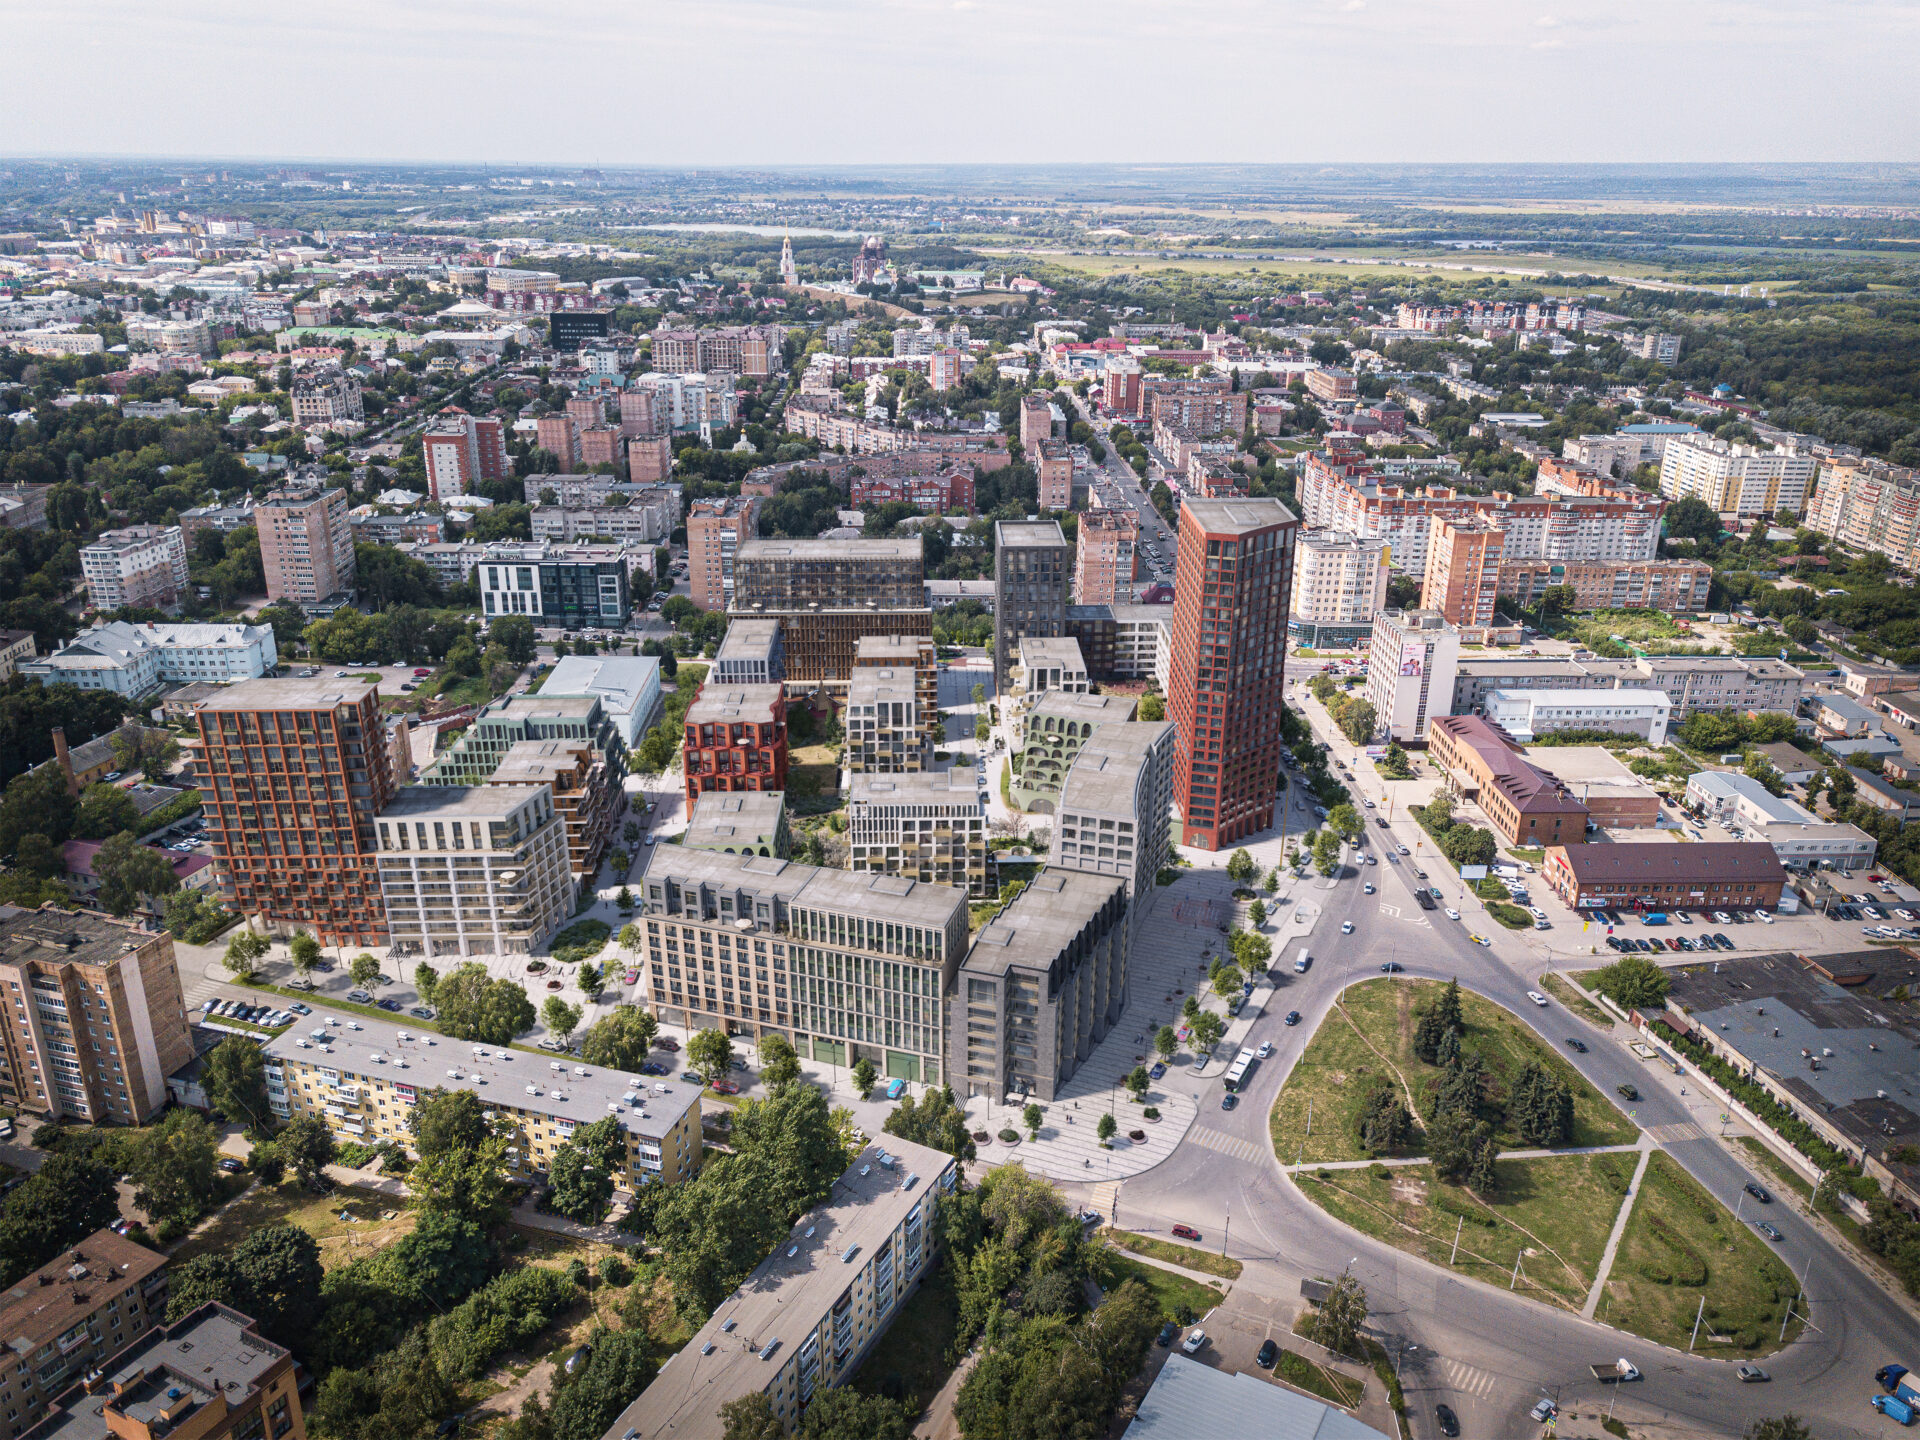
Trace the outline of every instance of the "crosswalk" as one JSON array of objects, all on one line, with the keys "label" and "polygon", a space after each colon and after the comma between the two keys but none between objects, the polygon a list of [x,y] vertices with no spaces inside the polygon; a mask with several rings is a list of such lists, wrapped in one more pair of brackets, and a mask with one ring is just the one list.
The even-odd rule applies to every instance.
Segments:
[{"label": "crosswalk", "polygon": [[1228,1135],[1224,1133],[1196,1126],[1189,1131],[1188,1138],[1214,1151],[1242,1161],[1250,1162],[1261,1158],[1261,1148],[1252,1142]]},{"label": "crosswalk", "polygon": [[1645,1127],[1647,1134],[1655,1141],[1662,1144],[1669,1144],[1702,1139],[1706,1138],[1706,1132],[1697,1124],[1690,1122],[1677,1122],[1672,1124]]},{"label": "crosswalk", "polygon": [[1459,1394],[1485,1398],[1492,1394],[1497,1384],[1497,1377],[1493,1374],[1463,1362],[1448,1359],[1441,1362],[1439,1368],[1440,1374],[1448,1387]]},{"label": "crosswalk", "polygon": [[1092,1186],[1090,1191],[1089,1206],[1109,1221],[1115,1214],[1118,1194],[1121,1186],[1121,1181],[1107,1181]]}]

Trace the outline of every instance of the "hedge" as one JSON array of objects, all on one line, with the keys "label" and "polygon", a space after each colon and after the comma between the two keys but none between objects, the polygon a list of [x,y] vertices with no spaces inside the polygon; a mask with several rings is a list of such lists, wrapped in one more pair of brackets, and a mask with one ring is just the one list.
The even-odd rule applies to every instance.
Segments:
[{"label": "hedge", "polygon": [[1823,1140],[1807,1123],[1723,1059],[1681,1035],[1664,1021],[1655,1019],[1650,1026],[1653,1032],[1739,1101],[1783,1139],[1814,1162],[1821,1170],[1851,1171],[1853,1163],[1849,1157]]},{"label": "hedge", "polygon": [[187,791],[158,809],[142,817],[143,834],[150,834],[171,825],[202,810],[202,794],[196,789]]}]

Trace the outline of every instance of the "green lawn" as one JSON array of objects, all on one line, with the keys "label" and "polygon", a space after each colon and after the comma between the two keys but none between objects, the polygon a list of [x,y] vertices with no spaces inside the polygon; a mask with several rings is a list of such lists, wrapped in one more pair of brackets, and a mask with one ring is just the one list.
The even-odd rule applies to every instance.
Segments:
[{"label": "green lawn", "polygon": [[923,1412],[945,1384],[954,1368],[947,1355],[957,1333],[959,1305],[949,1269],[943,1264],[926,1276],[885,1333],[875,1343],[852,1380],[852,1387],[863,1394],[880,1394],[907,1401]]},{"label": "green lawn", "polygon": [[1225,1292],[1221,1287],[1202,1283],[1110,1251],[1106,1259],[1112,1276],[1112,1288],[1116,1288],[1127,1279],[1137,1280],[1153,1294],[1163,1314],[1170,1319],[1176,1319],[1184,1310],[1197,1317],[1205,1314],[1224,1300]]},{"label": "green lawn", "polygon": [[1281,1380],[1333,1404],[1349,1409],[1356,1409],[1364,1396],[1364,1381],[1318,1364],[1299,1352],[1281,1349],[1273,1371]]},{"label": "green lawn", "polygon": [[[1536,1296],[1579,1309],[1589,1290],[1633,1168],[1633,1154],[1552,1157],[1499,1163],[1500,1189],[1483,1205],[1461,1186],[1436,1182],[1428,1165],[1303,1173],[1296,1177],[1305,1195],[1338,1219],[1397,1248],[1442,1265],[1448,1264],[1458,1231],[1457,1272],[1506,1285],[1520,1257],[1520,1285]],[[1475,1217],[1494,1219],[1491,1229]]]},{"label": "green lawn", "polygon": [[1617,1022],[1604,1011],[1589,1000],[1558,974],[1548,973],[1539,978],[1543,990],[1585,1021],[1603,1030],[1611,1030]]},{"label": "green lawn", "polygon": [[[1668,1156],[1656,1152],[1651,1161],[1596,1315],[1598,1320],[1678,1349],[1686,1349],[1703,1294],[1706,1304],[1695,1353],[1730,1357],[1767,1354],[1780,1346],[1781,1322],[1798,1283],[1767,1241],[1710,1196]],[[1789,1343],[1799,1331],[1803,1300],[1786,1332]]]},{"label": "green lawn", "polygon": [[1136,1254],[1144,1255],[1189,1269],[1230,1279],[1238,1279],[1243,1269],[1242,1263],[1220,1254],[1125,1231],[1107,1227],[1101,1231],[1102,1237]]},{"label": "green lawn", "polygon": [[[1439,982],[1377,979],[1348,988],[1343,1008],[1328,1012],[1281,1091],[1270,1117],[1270,1134],[1279,1160],[1291,1165],[1302,1152],[1308,1163],[1369,1158],[1359,1146],[1357,1127],[1367,1097],[1383,1075],[1410,1089],[1425,1114],[1428,1088],[1441,1072],[1413,1056],[1412,1041],[1418,1014],[1444,988]],[[1638,1132],[1629,1120],[1507,1011],[1475,994],[1462,992],[1462,1011],[1468,1028],[1462,1049],[1480,1054],[1491,1076],[1491,1099],[1500,1099],[1508,1076],[1528,1059],[1535,1059],[1568,1085],[1574,1097],[1575,1121],[1570,1145],[1583,1146],[1632,1143]],[[1518,1135],[1502,1133],[1502,1148],[1523,1148]],[[1408,1153],[1423,1153],[1418,1137]],[[1311,1105],[1312,1134],[1306,1134]]]},{"label": "green lawn", "polygon": [[1737,1136],[1736,1141],[1746,1153],[1749,1159],[1755,1161],[1772,1176],[1776,1183],[1790,1190],[1804,1200],[1811,1200],[1814,1187],[1798,1172],[1784,1162],[1759,1140],[1751,1136]]}]

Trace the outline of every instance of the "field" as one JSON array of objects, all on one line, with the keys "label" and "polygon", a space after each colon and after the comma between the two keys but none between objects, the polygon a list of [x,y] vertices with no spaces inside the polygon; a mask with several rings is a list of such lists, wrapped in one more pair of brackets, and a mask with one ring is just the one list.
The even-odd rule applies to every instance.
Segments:
[{"label": "field", "polygon": [[[1703,1314],[1696,1353],[1726,1356],[1762,1355],[1780,1347],[1781,1322],[1798,1286],[1793,1275],[1759,1234],[1720,1205],[1667,1156],[1657,1152],[1652,1158],[1595,1318],[1677,1349],[1686,1349],[1697,1311]],[[1798,1331],[1804,1301],[1786,1331],[1789,1342]]]},{"label": "field", "polygon": [[1504,1285],[1512,1278],[1517,1257],[1521,1263],[1517,1288],[1578,1311],[1590,1288],[1636,1159],[1630,1154],[1551,1157],[1498,1163],[1499,1190],[1484,1204],[1460,1186],[1436,1182],[1428,1165],[1301,1173],[1295,1177],[1305,1195],[1342,1222],[1435,1264],[1448,1265],[1457,1232],[1460,1246],[1452,1267],[1468,1276]]},{"label": "field", "polygon": [[[1323,1020],[1283,1087],[1270,1116],[1270,1131],[1276,1154],[1283,1164],[1365,1159],[1357,1134],[1358,1121],[1368,1095],[1381,1075],[1394,1079],[1424,1104],[1428,1086],[1441,1072],[1412,1055],[1412,1039],[1419,1012],[1444,988],[1437,982],[1381,979],[1349,987],[1344,1002]],[[1468,1028],[1462,1049],[1479,1054],[1489,1069],[1496,1101],[1504,1088],[1504,1078],[1528,1059],[1536,1060],[1568,1085],[1574,1096],[1575,1118],[1571,1146],[1631,1144],[1638,1132],[1624,1116],[1508,1012],[1481,997],[1463,991],[1462,1010]],[[1517,1136],[1502,1134],[1502,1148],[1520,1148]],[[1418,1142],[1406,1153],[1423,1153]]]},{"label": "field", "polygon": [[414,1229],[411,1200],[343,1186],[327,1196],[316,1196],[291,1178],[275,1186],[257,1183],[206,1227],[185,1238],[170,1254],[174,1265],[200,1254],[226,1251],[254,1232],[269,1225],[288,1223],[307,1231],[320,1244],[322,1264],[331,1269],[389,1245]]},{"label": "field", "polygon": [[1243,1269],[1241,1262],[1216,1253],[1108,1227],[1100,1231],[1103,1238],[1136,1254],[1144,1255],[1202,1273],[1218,1275],[1228,1279],[1238,1279]]},{"label": "field", "polygon": [[823,794],[837,791],[839,783],[838,767],[833,747],[818,744],[796,748],[790,753],[790,781],[810,782],[794,786],[798,790],[810,790],[814,793]]},{"label": "field", "polygon": [[1146,1264],[1115,1253],[1108,1256],[1114,1288],[1128,1279],[1136,1279],[1153,1293],[1164,1315],[1175,1319],[1184,1311],[1196,1317],[1204,1315],[1224,1300],[1225,1292],[1220,1287],[1195,1281],[1153,1265]]}]

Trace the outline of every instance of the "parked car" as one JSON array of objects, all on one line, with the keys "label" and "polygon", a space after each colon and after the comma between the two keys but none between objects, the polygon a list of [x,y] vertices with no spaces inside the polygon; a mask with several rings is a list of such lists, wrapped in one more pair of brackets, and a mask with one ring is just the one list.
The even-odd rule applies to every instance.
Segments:
[{"label": "parked car", "polygon": [[1202,1237],[1201,1232],[1190,1226],[1183,1224],[1176,1224],[1171,1227],[1170,1233],[1176,1238],[1198,1242]]},{"label": "parked car", "polygon": [[415,1006],[409,1008],[408,1013],[413,1016],[425,1020],[435,1019],[436,1012],[429,1006]]},{"label": "parked car", "polygon": [[1277,1360],[1278,1347],[1275,1341],[1270,1337],[1262,1343],[1256,1357],[1256,1364],[1259,1368],[1266,1369],[1272,1368]]},{"label": "parked car", "polygon": [[393,1013],[399,1013],[403,1007],[400,1001],[391,997],[381,998],[376,1003],[378,1008]]},{"label": "parked car", "polygon": [[657,1035],[652,1042],[653,1047],[676,1053],[680,1048],[679,1042],[671,1036]]},{"label": "parked car", "polygon": [[372,1004],[373,997],[366,991],[356,989],[348,992],[347,998],[353,1002],[363,1004]]},{"label": "parked car", "polygon": [[1204,1330],[1196,1328],[1188,1336],[1182,1345],[1183,1352],[1190,1355],[1197,1353],[1208,1344],[1208,1338]]},{"label": "parked car", "polygon": [[1616,1093],[1629,1102],[1637,1102],[1640,1097],[1638,1090],[1633,1084],[1624,1082],[1616,1086]]},{"label": "parked car", "polygon": [[671,1073],[669,1067],[654,1061],[645,1061],[640,1067],[640,1073],[644,1075],[657,1076],[663,1076]]},{"label": "parked car", "polygon": [[1180,1332],[1176,1323],[1170,1320],[1164,1324],[1156,1338],[1156,1344],[1163,1348],[1170,1348]]},{"label": "parked car", "polygon": [[232,1157],[224,1157],[218,1163],[218,1168],[225,1173],[237,1173],[244,1168],[241,1161]]},{"label": "parked car", "polygon": [[710,1088],[719,1094],[737,1095],[741,1089],[738,1083],[728,1078],[723,1078],[713,1082]]},{"label": "parked car", "polygon": [[682,1073],[678,1078],[684,1083],[699,1085],[704,1085],[704,1077],[696,1072],[688,1071]]},{"label": "parked car", "polygon": [[1150,1080],[1158,1080],[1165,1075],[1167,1068],[1164,1062],[1157,1062],[1148,1070]]}]

